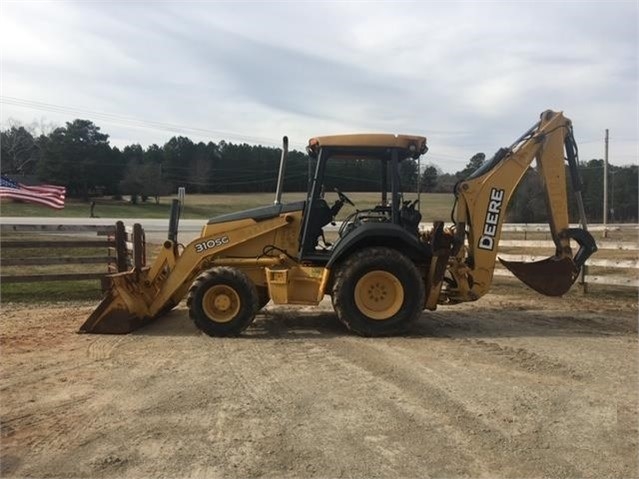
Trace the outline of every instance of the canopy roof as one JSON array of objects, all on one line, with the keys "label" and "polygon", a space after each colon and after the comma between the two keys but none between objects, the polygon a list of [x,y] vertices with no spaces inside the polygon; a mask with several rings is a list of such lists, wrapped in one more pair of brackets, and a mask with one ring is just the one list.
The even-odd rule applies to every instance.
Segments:
[{"label": "canopy roof", "polygon": [[417,158],[427,151],[426,138],[422,136],[408,135],[380,134],[348,134],[343,135],[322,136],[311,138],[307,147],[307,151],[311,157],[316,157],[321,148],[329,148],[337,150],[337,156],[344,157],[381,156],[393,149],[400,149],[399,159],[408,157]]}]

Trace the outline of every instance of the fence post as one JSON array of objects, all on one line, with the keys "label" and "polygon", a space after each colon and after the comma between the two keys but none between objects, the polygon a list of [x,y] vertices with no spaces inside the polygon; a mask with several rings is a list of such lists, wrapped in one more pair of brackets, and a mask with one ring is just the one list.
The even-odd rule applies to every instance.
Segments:
[{"label": "fence post", "polygon": [[146,265],[145,250],[144,232],[141,225],[136,222],[133,226],[133,247],[134,263],[134,267],[136,271],[140,271],[142,267]]},{"label": "fence post", "polygon": [[126,231],[123,221],[117,221],[116,226],[115,235],[116,261],[118,272],[123,272],[128,270],[127,260]]},{"label": "fence post", "polygon": [[582,288],[582,293],[587,295],[588,291],[588,285],[586,281],[587,267],[588,269],[587,265],[584,264],[581,269],[580,278],[580,284]]}]

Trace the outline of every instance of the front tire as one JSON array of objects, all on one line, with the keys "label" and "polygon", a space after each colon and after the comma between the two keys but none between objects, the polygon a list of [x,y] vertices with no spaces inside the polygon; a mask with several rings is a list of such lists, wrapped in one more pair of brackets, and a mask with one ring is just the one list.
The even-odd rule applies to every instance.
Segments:
[{"label": "front tire", "polygon": [[248,327],[254,319],[258,305],[258,297],[256,289],[251,280],[242,272],[236,269],[225,267],[217,267],[206,271],[196,278],[189,290],[187,301],[190,317],[198,328],[210,336],[237,336]]},{"label": "front tire", "polygon": [[346,325],[348,329],[362,336],[381,336],[397,334],[406,331],[421,314],[425,297],[423,281],[418,270],[411,260],[397,250],[385,247],[371,247],[360,250],[353,254],[339,267],[333,283],[332,296],[333,305],[340,321]]}]

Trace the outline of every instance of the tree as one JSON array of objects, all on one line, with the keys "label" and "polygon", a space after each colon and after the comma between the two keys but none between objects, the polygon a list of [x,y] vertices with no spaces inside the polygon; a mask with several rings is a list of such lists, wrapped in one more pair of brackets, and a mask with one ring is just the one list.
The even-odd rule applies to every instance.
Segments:
[{"label": "tree", "polygon": [[162,179],[162,169],[161,164],[155,163],[134,163],[128,165],[124,176],[119,185],[123,194],[127,194],[131,196],[131,203],[137,203],[137,197],[141,196],[143,202],[150,197],[154,198],[156,204],[159,204],[160,196],[169,194],[171,190],[171,185]]},{"label": "tree", "polygon": [[122,194],[130,195],[132,205],[133,204],[137,204],[137,199],[142,193],[146,179],[144,173],[144,165],[135,162],[131,162],[126,167],[123,179],[119,182],[119,188]]},{"label": "tree", "polygon": [[0,133],[0,156],[2,159],[2,174],[13,174],[30,175],[35,173],[40,152],[38,145],[33,135],[24,126],[11,126],[11,128]]},{"label": "tree", "polygon": [[161,165],[154,163],[145,163],[142,168],[141,173],[144,177],[144,181],[142,186],[141,193],[144,197],[153,197],[156,204],[159,204],[160,196],[168,195],[171,191],[171,185],[163,179]]},{"label": "tree", "polygon": [[639,215],[639,197],[638,193],[639,185],[639,166],[633,165],[623,167],[611,167],[611,177],[609,183],[609,189],[611,192],[610,207],[612,210],[609,216],[612,221],[637,222]]},{"label": "tree", "polygon": [[457,178],[454,174],[446,173],[439,174],[437,179],[437,183],[435,187],[434,192],[439,193],[452,193],[456,184],[459,180]]},{"label": "tree", "polygon": [[164,159],[163,149],[156,144],[152,144],[145,151],[138,143],[124,148],[122,155],[125,159],[126,163],[126,169],[123,178],[120,182],[119,186],[123,194],[131,195],[131,203],[137,203],[137,197],[141,196],[142,201],[146,201],[148,197],[153,197],[158,205],[160,196],[169,194],[171,190],[171,184],[163,179],[163,167],[162,163]]},{"label": "tree", "polygon": [[399,163],[399,169],[400,183],[402,186],[404,192],[412,192],[416,191],[417,182],[419,178],[417,162],[412,159],[405,159]]},{"label": "tree", "polygon": [[548,216],[545,195],[545,190],[542,178],[538,171],[531,167],[526,170],[520,183],[514,192],[508,207],[507,216],[507,222],[524,223],[543,222],[548,220]]},{"label": "tree", "polygon": [[153,164],[162,165],[164,158],[164,149],[156,144],[151,144],[144,152],[143,156],[143,160],[145,164]]},{"label": "tree", "polygon": [[67,122],[65,127],[56,128],[51,134],[41,137],[39,141],[42,155],[41,160],[38,164],[38,176],[48,181],[67,186],[67,195],[81,197],[88,200],[89,195],[98,191],[104,193],[115,192],[124,170],[122,158],[118,151],[111,150],[108,140],[108,135],[100,132],[100,128],[88,120],[77,119],[72,122]]},{"label": "tree", "polygon": [[214,165],[213,158],[209,157],[209,152],[205,143],[199,142],[195,147],[193,152],[192,165],[188,172],[188,184],[192,185],[191,190],[195,193],[204,193],[209,191],[208,179],[211,175]]},{"label": "tree", "polygon": [[190,173],[192,171],[195,149],[195,145],[189,138],[180,136],[171,138],[164,146],[163,174],[165,179],[175,191],[179,187],[189,185]]},{"label": "tree", "polygon": [[485,161],[485,154],[480,152],[473,155],[464,169],[460,171],[455,174],[458,180],[466,180],[469,176],[483,165]]},{"label": "tree", "polygon": [[121,154],[123,160],[125,164],[125,169],[123,178],[119,183],[119,187],[122,193],[130,195],[132,204],[137,204],[138,196],[142,194],[142,201],[145,201],[146,197],[142,193],[143,186],[145,182],[143,169],[144,163],[144,151],[140,144],[132,144],[124,147]]},{"label": "tree", "polygon": [[122,151],[122,156],[127,165],[134,163],[140,165],[145,162],[145,153],[140,144],[134,144],[123,147],[125,148]]},{"label": "tree", "polygon": [[428,165],[425,169],[421,176],[421,190],[425,192],[434,192],[437,185],[438,175],[437,168],[432,165]]},{"label": "tree", "polygon": [[[638,191],[639,187],[638,180],[639,167],[634,165],[619,167],[609,164],[608,171],[608,205],[611,210],[608,215],[609,221],[617,221],[632,222],[638,219]],[[603,179],[604,161],[600,159],[593,159],[581,166],[579,170],[583,185],[582,192],[584,207],[588,220],[598,222],[603,221]],[[573,199],[572,204],[572,211],[577,212],[576,203]],[[574,220],[578,219],[576,213],[572,215]]]},{"label": "tree", "polygon": [[[582,192],[584,207],[587,216],[590,221],[602,222],[603,216],[603,159],[593,159],[585,163],[579,170],[582,181]],[[577,209],[576,204],[573,200],[574,207],[570,209],[574,212],[573,216],[578,220]]]}]

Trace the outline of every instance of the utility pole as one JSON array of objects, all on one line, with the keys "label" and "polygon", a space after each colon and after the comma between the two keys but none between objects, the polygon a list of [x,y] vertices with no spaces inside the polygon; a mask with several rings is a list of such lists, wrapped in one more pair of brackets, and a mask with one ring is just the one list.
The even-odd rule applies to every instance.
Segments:
[{"label": "utility pole", "polygon": [[418,157],[417,178],[417,203],[418,211],[421,212],[421,174],[422,176],[421,169],[421,157],[422,156]]},{"label": "utility pole", "polygon": [[310,156],[308,158],[308,168],[307,177],[308,175],[307,182],[307,195],[310,194],[312,181],[313,177],[312,164],[312,160]]},{"label": "utility pole", "polygon": [[608,186],[608,161],[609,139],[609,131],[607,128],[605,131],[605,150],[604,159],[603,182],[603,237],[607,239],[608,233],[607,228],[608,206],[608,196],[607,192]]}]

